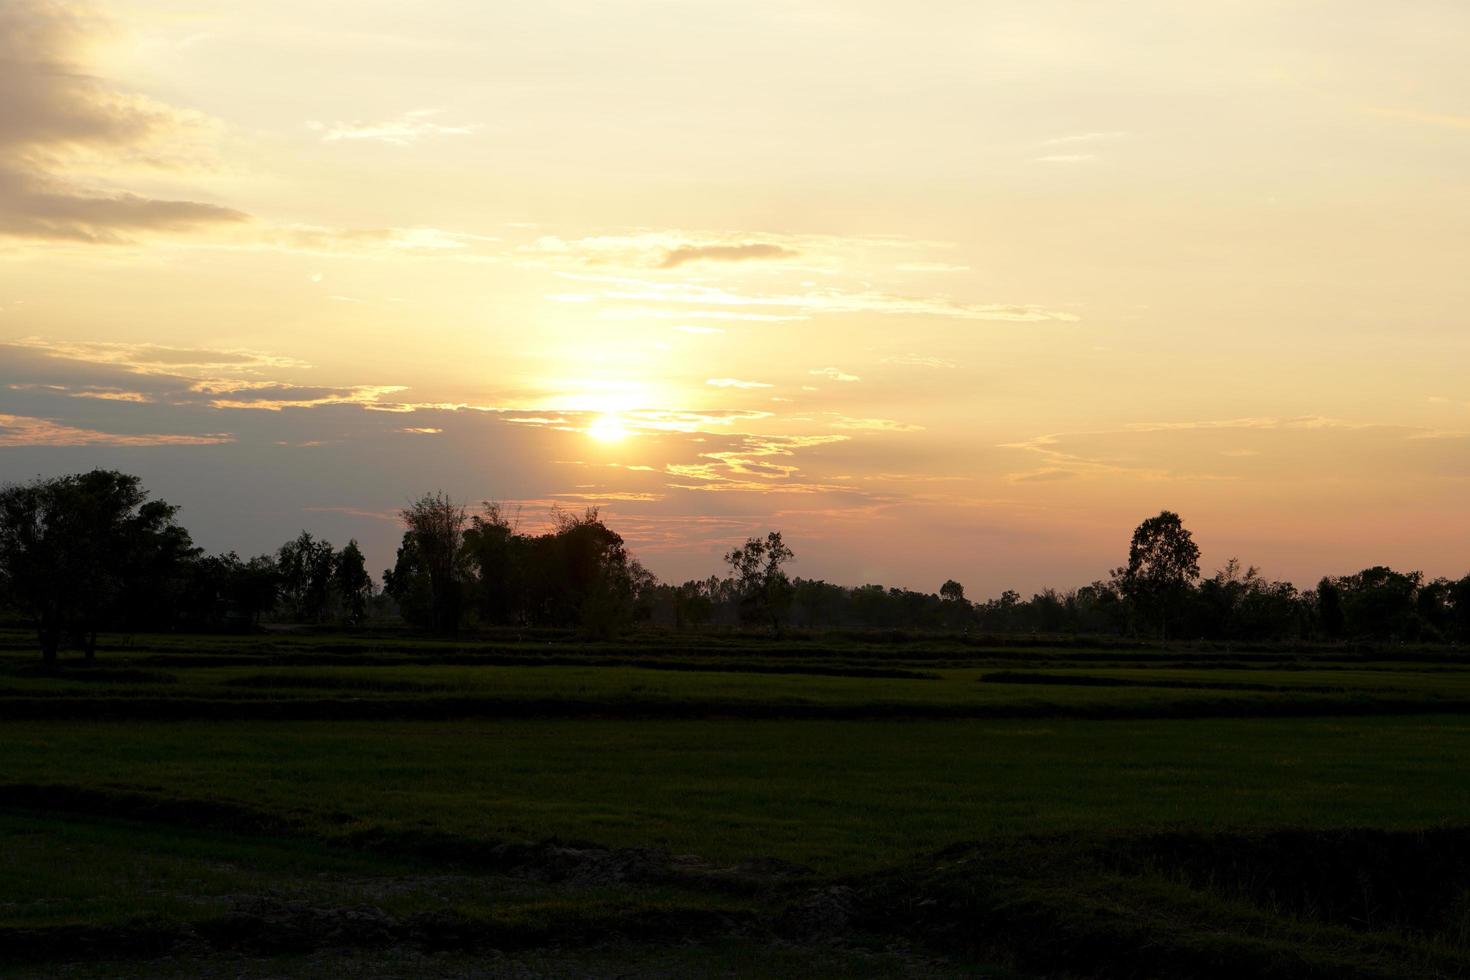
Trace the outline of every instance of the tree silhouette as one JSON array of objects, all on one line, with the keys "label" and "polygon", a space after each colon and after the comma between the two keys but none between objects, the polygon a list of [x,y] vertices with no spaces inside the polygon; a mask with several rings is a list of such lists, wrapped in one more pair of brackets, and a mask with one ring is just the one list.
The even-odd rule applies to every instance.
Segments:
[{"label": "tree silhouette", "polygon": [[1177,513],[1166,510],[1142,522],[1134,531],[1130,545],[1128,563],[1122,574],[1122,589],[1141,611],[1157,620],[1162,637],[1167,637],[1167,625],[1181,605],[1190,587],[1199,577],[1199,549]]},{"label": "tree silhouette", "polygon": [[780,531],[771,531],[764,539],[752,538],[726,555],[726,563],[730,565],[739,599],[741,617],[746,620],[768,622],[774,633],[779,633],[793,598],[794,590],[783,569],[785,564],[794,559],[794,552],[783,543]]},{"label": "tree silhouette", "polygon": [[97,470],[0,488],[0,590],[33,618],[45,663],[54,665],[63,638],[69,633],[80,640],[88,660],[94,659],[97,633],[105,618],[118,611],[119,600],[130,584],[163,580],[171,574],[171,565],[198,555],[185,530],[173,521],[178,509],[161,501],[151,501],[139,478],[115,471]]},{"label": "tree silhouette", "polygon": [[372,594],[372,580],[365,568],[365,560],[356,540],[352,538],[336,557],[334,577],[337,590],[340,594],[344,620],[350,625],[359,625],[366,618],[368,602]]},{"label": "tree silhouette", "polygon": [[282,589],[295,615],[302,620],[309,622],[319,622],[326,616],[335,572],[336,552],[329,541],[315,538],[304,529],[298,537],[280,547],[277,554],[277,564],[281,578]]},{"label": "tree silhouette", "polygon": [[445,492],[439,491],[422,497],[400,512],[406,528],[405,545],[411,542],[418,561],[428,580],[430,628],[437,633],[451,635],[458,630],[461,594],[461,548],[467,517],[464,507],[455,503]]}]

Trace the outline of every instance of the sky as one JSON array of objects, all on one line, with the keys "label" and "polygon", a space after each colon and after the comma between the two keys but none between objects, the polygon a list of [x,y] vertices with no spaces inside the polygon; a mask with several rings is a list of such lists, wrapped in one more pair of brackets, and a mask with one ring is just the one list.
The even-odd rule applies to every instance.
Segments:
[{"label": "sky", "polygon": [[1300,585],[1377,564],[1458,577],[1470,563],[1470,81],[1470,8],[1459,2],[838,2],[340,0],[3,0],[0,4],[0,481],[107,466],[138,474],[208,549],[260,554],[306,528],[339,544],[357,537],[375,569],[391,564],[400,508],[426,490],[506,503],[532,529],[553,510],[595,507],[648,567],[667,581],[709,576],[746,536],[781,529],[803,576],[931,590],[956,577],[973,597],[1085,584],[1124,562],[1131,528],[1163,508],[1181,512],[1210,571],[1233,556]]}]

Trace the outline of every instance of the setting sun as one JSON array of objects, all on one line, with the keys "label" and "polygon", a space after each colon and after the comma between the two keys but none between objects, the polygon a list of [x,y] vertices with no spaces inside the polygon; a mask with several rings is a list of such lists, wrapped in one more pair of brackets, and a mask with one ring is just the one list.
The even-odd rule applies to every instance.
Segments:
[{"label": "setting sun", "polygon": [[623,440],[630,434],[621,419],[614,415],[603,415],[594,420],[586,431],[591,438],[597,441],[607,443],[615,443]]}]

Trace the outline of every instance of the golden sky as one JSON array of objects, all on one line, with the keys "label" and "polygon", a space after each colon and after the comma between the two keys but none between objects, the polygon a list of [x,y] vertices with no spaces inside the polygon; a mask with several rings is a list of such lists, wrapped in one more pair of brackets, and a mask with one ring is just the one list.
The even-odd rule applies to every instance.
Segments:
[{"label": "golden sky", "polygon": [[529,524],[562,507],[598,506],[654,572],[674,580],[713,573],[729,544],[772,526],[786,532],[802,575],[930,589],[955,576],[975,595],[1083,584],[1123,561],[1132,526],[1164,507],[1182,512],[1212,566],[1234,555],[1301,585],[1376,563],[1459,576],[1470,564],[1470,120],[1470,8],[1461,3],[728,2],[616,0],[598,2],[7,0],[0,4],[0,478],[15,479],[104,464],[141,474],[210,549],[268,550],[304,525],[339,542],[356,535],[378,568],[392,560],[394,510],[422,490],[519,503]]}]

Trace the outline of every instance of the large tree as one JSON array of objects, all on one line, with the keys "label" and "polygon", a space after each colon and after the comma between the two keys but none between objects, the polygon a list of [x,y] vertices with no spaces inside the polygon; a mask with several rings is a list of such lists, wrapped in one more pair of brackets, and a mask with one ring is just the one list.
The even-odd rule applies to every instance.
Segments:
[{"label": "large tree", "polygon": [[173,520],[178,509],[161,501],[150,501],[138,477],[105,469],[5,486],[0,489],[0,590],[34,622],[44,661],[54,665],[63,638],[69,634],[79,639],[89,661],[94,657],[97,632],[108,619],[125,613],[123,597],[144,586],[153,595],[177,572],[177,565],[197,554],[186,531]]},{"label": "large tree", "polygon": [[463,551],[472,576],[473,605],[483,623],[498,625],[522,623],[527,619],[527,564],[529,559],[527,539],[519,533],[519,518],[512,519],[497,502],[485,501],[482,513],[471,517],[469,527],[464,533]]},{"label": "large tree", "polygon": [[305,622],[320,622],[327,613],[336,570],[337,553],[332,544],[324,539],[315,538],[304,529],[298,537],[281,546],[275,559],[280,576],[281,588],[294,616]]},{"label": "large tree", "polygon": [[794,558],[794,553],[783,541],[780,531],[770,531],[764,540],[754,537],[727,554],[725,560],[730,567],[738,597],[741,618],[748,621],[769,623],[773,632],[779,632],[792,602],[794,590],[783,567]]},{"label": "large tree", "polygon": [[1167,637],[1168,624],[1178,613],[1191,586],[1200,576],[1198,547],[1177,513],[1166,510],[1144,521],[1135,529],[1130,543],[1128,563],[1121,575],[1122,590],[1143,615],[1157,622],[1161,635]]},{"label": "large tree", "polygon": [[461,608],[461,592],[464,575],[462,553],[463,536],[468,519],[465,508],[441,491],[425,495],[400,512],[406,528],[404,545],[412,550],[418,566],[427,579],[429,598],[429,625],[434,632],[449,635],[457,632]]},{"label": "large tree", "polygon": [[356,540],[352,538],[335,558],[334,583],[341,599],[343,620],[349,625],[358,626],[366,619],[368,604],[372,597],[373,586],[371,578],[365,567],[365,559]]}]

